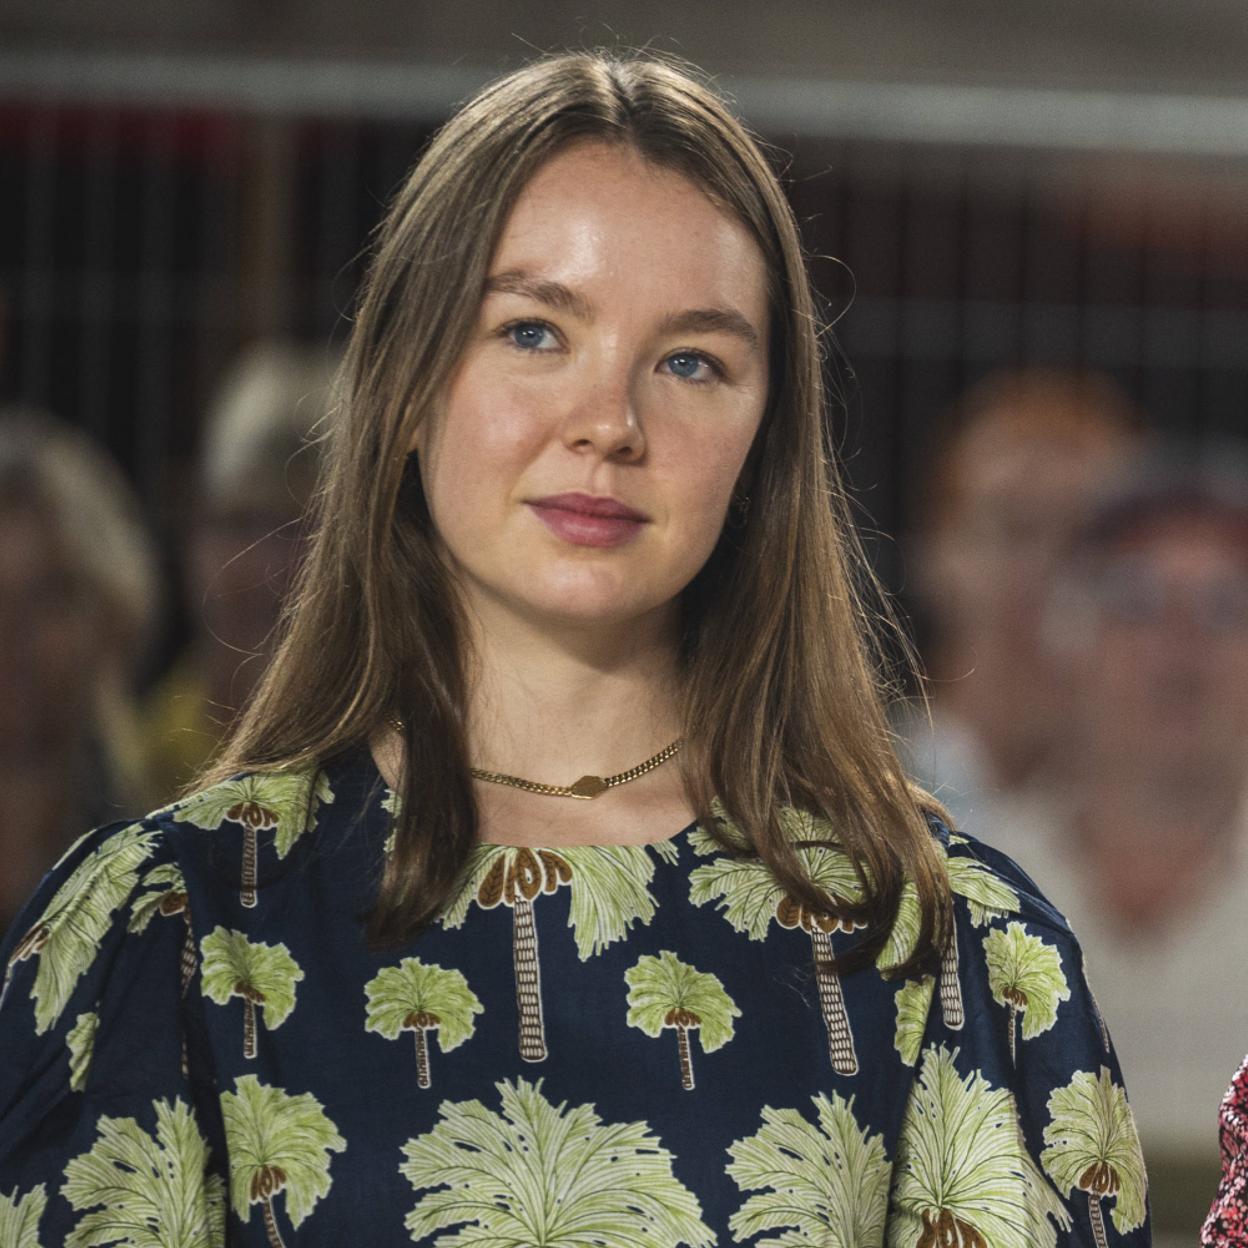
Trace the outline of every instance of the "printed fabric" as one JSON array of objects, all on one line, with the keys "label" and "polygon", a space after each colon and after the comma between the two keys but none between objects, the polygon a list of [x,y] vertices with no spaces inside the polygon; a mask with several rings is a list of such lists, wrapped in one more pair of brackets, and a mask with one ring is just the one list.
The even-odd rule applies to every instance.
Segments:
[{"label": "printed fabric", "polygon": [[1248,1056],[1235,1076],[1222,1105],[1220,1116],[1220,1133],[1222,1172],[1219,1188],[1202,1231],[1201,1244],[1209,1248],[1248,1248]]},{"label": "printed fabric", "polygon": [[[937,972],[908,980],[892,974],[918,939],[918,909],[911,884],[877,964],[840,978],[822,964],[861,937],[852,919],[815,915],[785,893],[722,811],[714,835],[695,825],[647,846],[478,847],[441,919],[400,949],[370,950],[362,926],[384,866],[395,801],[363,749],[308,770],[238,776],[144,819],[87,834],[50,873],[0,951],[0,1244],[17,1248],[424,1245],[446,1248],[706,1248],[739,1243],[768,1248],[1044,1248],[1149,1244],[1146,1180],[1135,1128],[1110,1038],[1085,980],[1080,949],[1065,923],[1012,861],[934,823],[955,898],[955,936]],[[861,883],[827,823],[787,808],[780,819],[811,876],[847,906],[861,897]]]}]

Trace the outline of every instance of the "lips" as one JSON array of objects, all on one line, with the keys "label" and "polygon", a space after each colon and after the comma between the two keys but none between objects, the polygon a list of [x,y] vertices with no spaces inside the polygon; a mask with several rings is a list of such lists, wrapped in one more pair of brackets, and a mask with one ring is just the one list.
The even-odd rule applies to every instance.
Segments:
[{"label": "lips", "polygon": [[567,493],[529,501],[532,511],[557,538],[574,546],[606,548],[623,545],[636,537],[650,518],[645,514],[613,498],[574,493]]},{"label": "lips", "polygon": [[587,516],[619,519],[642,523],[649,521],[646,515],[608,496],[601,497],[577,493],[567,493],[533,500],[531,505],[537,508],[569,512]]}]

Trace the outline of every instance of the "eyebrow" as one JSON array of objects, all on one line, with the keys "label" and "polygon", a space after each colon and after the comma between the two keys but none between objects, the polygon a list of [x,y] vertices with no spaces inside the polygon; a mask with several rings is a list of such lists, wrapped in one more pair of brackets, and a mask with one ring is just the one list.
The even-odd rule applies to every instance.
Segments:
[{"label": "eyebrow", "polygon": [[747,318],[738,311],[728,308],[690,309],[665,318],[662,328],[664,333],[728,333],[741,339],[752,349],[757,349],[760,344],[758,332]]},{"label": "eyebrow", "polygon": [[[584,321],[592,321],[595,310],[590,301],[560,282],[536,277],[522,270],[510,270],[488,277],[484,288],[485,294],[497,293],[512,294],[530,298],[556,309],[567,312]],[[699,308],[672,314],[664,319],[661,329],[664,334],[697,333],[726,333],[741,338],[751,350],[760,347],[760,335],[748,318],[733,308]]]},{"label": "eyebrow", "polygon": [[498,293],[513,294],[531,298],[558,310],[565,311],[582,320],[588,321],[593,319],[594,311],[592,304],[581,295],[559,282],[539,278],[520,270],[510,270],[487,278],[484,289],[485,294]]}]

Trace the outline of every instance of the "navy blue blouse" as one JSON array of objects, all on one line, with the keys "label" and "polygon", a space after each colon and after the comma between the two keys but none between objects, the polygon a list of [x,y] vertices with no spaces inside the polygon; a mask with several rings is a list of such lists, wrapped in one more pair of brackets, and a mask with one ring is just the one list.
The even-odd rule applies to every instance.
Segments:
[{"label": "navy blue blouse", "polygon": [[[394,801],[364,749],[309,770],[239,776],[140,821],[91,832],[51,872],[6,941],[0,1021],[0,1244],[192,1248],[265,1244],[543,1248],[949,1245],[990,1248],[1149,1243],[1144,1167],[1118,1067],[1068,926],[1013,863],[980,843],[935,827],[955,896],[955,939],[937,976],[890,977],[918,934],[912,885],[878,964],[840,979],[816,962],[856,938],[849,923],[807,913],[755,858],[731,854],[697,825],[648,846],[477,847],[458,894],[437,923],[399,950],[370,952],[361,924],[384,869]],[[836,837],[832,826],[788,809],[781,816],[810,874],[836,897],[852,902],[861,886],[841,851],[799,843]],[[719,835],[745,847],[741,832],[721,815]]]}]

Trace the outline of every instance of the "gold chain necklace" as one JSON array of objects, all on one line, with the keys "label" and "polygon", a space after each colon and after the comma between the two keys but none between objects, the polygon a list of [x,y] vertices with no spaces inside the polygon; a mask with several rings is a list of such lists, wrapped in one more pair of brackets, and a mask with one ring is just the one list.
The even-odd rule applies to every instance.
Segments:
[{"label": "gold chain necklace", "polygon": [[[542,795],[588,800],[598,797],[609,789],[627,783],[655,769],[677,754],[683,745],[683,739],[677,739],[648,759],[628,770],[611,776],[584,775],[569,786],[546,784],[502,773],[471,767],[470,772],[473,777],[482,781],[506,786]],[[389,719],[390,724],[401,733],[405,730],[404,721],[396,716]]]}]

